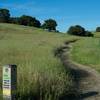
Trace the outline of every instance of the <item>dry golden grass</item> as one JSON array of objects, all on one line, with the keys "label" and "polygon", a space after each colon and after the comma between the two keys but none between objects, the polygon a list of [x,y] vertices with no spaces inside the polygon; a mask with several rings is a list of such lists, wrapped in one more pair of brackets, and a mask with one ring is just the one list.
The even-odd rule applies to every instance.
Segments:
[{"label": "dry golden grass", "polygon": [[[0,66],[1,66],[8,64],[16,64],[18,67],[18,89],[17,94],[18,92],[19,99],[29,100],[34,97],[38,97],[42,99],[40,100],[56,100],[64,93],[70,91],[70,87],[72,86],[72,81],[68,70],[67,73],[64,67],[58,58],[54,57],[54,49],[57,47],[61,46],[66,41],[76,38],[77,37],[70,36],[65,34],[57,33],[51,33],[44,31],[41,29],[37,29],[32,27],[28,27],[10,24],[0,24]],[[1,71],[0,73],[1,75]]]}]

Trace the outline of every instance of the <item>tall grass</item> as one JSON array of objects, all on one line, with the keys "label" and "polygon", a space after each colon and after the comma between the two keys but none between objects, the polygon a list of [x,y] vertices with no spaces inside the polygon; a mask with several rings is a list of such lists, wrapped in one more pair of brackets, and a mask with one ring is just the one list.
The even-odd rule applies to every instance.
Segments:
[{"label": "tall grass", "polygon": [[[45,100],[58,100],[59,97],[66,93],[70,92],[70,88],[72,87],[72,80],[70,76],[69,71],[66,71],[59,59],[55,58],[53,52],[54,48],[55,48],[63,44],[64,42],[65,41],[76,38],[68,35],[56,33],[51,33],[43,31],[43,30],[30,27],[20,26],[16,25],[4,24],[0,24],[0,69],[2,69],[1,65],[2,66],[6,64],[16,64],[18,67],[18,82],[17,80],[18,87],[17,94],[18,100],[33,100],[33,98],[36,100],[36,99]],[[0,78],[1,79],[2,75]],[[0,82],[1,84],[1,80]]]}]

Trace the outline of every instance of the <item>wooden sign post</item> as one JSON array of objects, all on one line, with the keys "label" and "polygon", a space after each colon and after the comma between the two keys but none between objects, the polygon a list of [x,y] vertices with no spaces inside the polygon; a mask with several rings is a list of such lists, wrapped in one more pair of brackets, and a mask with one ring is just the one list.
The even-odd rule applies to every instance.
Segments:
[{"label": "wooden sign post", "polygon": [[3,100],[16,100],[15,94],[17,87],[17,66],[15,65],[5,65],[7,66],[3,66]]}]

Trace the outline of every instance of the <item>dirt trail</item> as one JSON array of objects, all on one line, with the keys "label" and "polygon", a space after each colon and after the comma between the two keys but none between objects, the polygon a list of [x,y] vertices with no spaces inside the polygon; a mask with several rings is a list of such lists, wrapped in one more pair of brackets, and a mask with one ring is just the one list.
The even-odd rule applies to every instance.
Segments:
[{"label": "dirt trail", "polygon": [[[61,60],[64,66],[68,68],[67,69],[69,68],[71,70],[71,74],[73,75],[75,83],[76,83],[76,88],[79,90],[77,91],[81,91],[78,93],[80,93],[78,98],[76,99],[75,98],[71,99],[71,100],[100,100],[100,73],[99,73],[93,69],[87,66],[85,66],[75,63],[71,61],[70,62],[69,56],[68,56],[70,52],[71,44],[72,43],[76,42],[78,40],[74,40],[72,41],[67,42],[66,41],[65,46],[63,46],[57,49],[57,52],[56,50],[55,55],[59,57]],[[66,100],[70,100],[70,99],[64,99]]]}]

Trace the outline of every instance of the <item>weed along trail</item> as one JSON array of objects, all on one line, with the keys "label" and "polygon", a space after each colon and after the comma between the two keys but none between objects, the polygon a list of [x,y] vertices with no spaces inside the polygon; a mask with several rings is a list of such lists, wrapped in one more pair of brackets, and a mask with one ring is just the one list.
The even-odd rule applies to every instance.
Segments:
[{"label": "weed along trail", "polygon": [[[75,97],[71,97],[70,95],[70,98],[66,100],[99,100],[100,100],[100,74],[98,72],[91,68],[87,66],[81,65],[71,61],[69,57],[69,55],[71,47],[71,43],[73,43],[79,40],[76,40],[78,39],[70,41],[69,41],[64,44],[65,45],[56,49],[55,56],[59,57],[64,66],[71,71],[72,76],[75,83],[74,88],[76,88],[78,95]],[[63,99],[65,100],[67,99]]]}]

